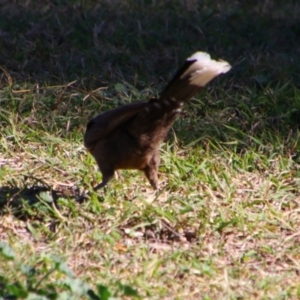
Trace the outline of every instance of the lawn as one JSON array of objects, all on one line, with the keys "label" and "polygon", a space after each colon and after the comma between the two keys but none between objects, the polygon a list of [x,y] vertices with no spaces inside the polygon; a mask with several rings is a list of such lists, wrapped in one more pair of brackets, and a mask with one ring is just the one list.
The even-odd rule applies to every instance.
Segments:
[{"label": "lawn", "polygon": [[[300,5],[295,1],[220,1],[216,0],[140,1],[126,0],[102,1],[66,0],[56,1],[46,0],[10,1],[0,0],[0,275],[0,299],[254,299],[300,299],[300,147],[298,142],[300,134]],[[184,113],[175,123],[166,142],[161,147],[162,159],[159,178],[161,189],[155,194],[141,172],[121,171],[108,187],[95,193],[91,188],[102,180],[94,160],[82,145],[86,122],[99,113],[122,104],[148,99],[157,96],[186,58],[198,50],[209,52],[214,59],[221,58],[233,65],[231,71],[213,81],[185,106]],[[91,192],[86,202],[77,201],[83,192]]]}]

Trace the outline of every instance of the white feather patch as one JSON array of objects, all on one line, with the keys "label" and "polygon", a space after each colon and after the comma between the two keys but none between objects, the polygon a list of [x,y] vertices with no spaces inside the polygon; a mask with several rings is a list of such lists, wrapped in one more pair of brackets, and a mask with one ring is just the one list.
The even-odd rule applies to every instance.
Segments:
[{"label": "white feather patch", "polygon": [[190,83],[200,86],[205,86],[209,82],[215,77],[222,73],[228,72],[232,68],[228,62],[221,60],[217,61],[212,59],[208,53],[202,52],[197,52],[187,59],[187,61],[197,60],[182,74],[181,78],[183,78],[187,75],[190,76]]}]

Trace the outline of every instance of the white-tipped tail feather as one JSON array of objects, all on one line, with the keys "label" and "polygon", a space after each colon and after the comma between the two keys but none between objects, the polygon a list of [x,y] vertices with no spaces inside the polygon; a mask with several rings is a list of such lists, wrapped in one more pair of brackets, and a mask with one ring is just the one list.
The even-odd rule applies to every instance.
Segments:
[{"label": "white-tipped tail feather", "polygon": [[181,78],[184,78],[186,76],[190,76],[190,84],[191,84],[203,87],[213,79],[220,74],[228,72],[232,68],[228,62],[221,60],[217,61],[210,58],[212,57],[207,53],[203,52],[197,52],[187,59],[187,61],[194,61],[194,63],[182,74]]},{"label": "white-tipped tail feather", "polygon": [[232,68],[228,62],[220,60],[218,61],[212,59],[208,53],[202,52],[196,52],[190,57],[186,61],[184,65],[180,68],[171,81],[165,89],[161,94],[161,99],[173,99],[180,102],[186,102],[191,98],[203,87],[213,79],[222,73],[228,72]]}]

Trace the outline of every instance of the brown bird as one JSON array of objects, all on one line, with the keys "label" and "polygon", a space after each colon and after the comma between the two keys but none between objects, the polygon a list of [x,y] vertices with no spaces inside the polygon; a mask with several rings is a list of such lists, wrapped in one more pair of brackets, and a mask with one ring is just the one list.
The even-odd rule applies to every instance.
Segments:
[{"label": "brown bird", "polygon": [[84,138],[84,145],[94,157],[102,174],[102,182],[95,187],[94,190],[104,187],[114,175],[115,170],[122,169],[137,169],[143,171],[154,189],[158,189],[158,169],[160,162],[159,146],[163,141],[177,116],[181,112],[183,104],[195,95],[198,91],[219,74],[228,72],[232,67],[225,61],[216,61],[211,59],[209,54],[202,52],[197,52],[186,60],[185,64],[178,71],[162,93],[158,99],[151,99],[146,102],[140,102],[124,105],[100,114],[88,122]]}]

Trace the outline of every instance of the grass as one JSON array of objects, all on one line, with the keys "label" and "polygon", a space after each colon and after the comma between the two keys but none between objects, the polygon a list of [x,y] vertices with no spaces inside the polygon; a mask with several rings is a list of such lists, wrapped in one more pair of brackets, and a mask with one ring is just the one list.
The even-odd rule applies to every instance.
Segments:
[{"label": "grass", "polygon": [[[1,210],[0,229],[0,298],[55,299],[129,299],[300,299],[299,231],[300,217],[299,113],[300,105],[299,74],[299,5],[293,1],[232,2],[228,1],[121,1],[28,1],[22,4],[2,0],[0,16],[0,123],[0,206]],[[104,190],[92,194],[89,200],[81,204],[75,201],[83,190],[90,190],[102,179],[94,162],[81,143],[87,121],[99,112],[125,103],[148,99],[158,94],[184,59],[197,50],[209,51],[215,58],[225,58],[234,68],[226,75],[216,80],[186,105],[184,114],[175,124],[167,143],[162,146],[162,162],[160,170],[161,192],[156,196],[139,171],[124,171]]]}]

